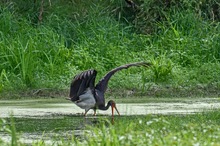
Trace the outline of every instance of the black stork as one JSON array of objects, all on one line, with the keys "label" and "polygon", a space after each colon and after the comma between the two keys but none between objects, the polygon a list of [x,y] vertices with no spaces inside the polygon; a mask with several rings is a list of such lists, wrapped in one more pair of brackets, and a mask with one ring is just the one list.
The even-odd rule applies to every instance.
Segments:
[{"label": "black stork", "polygon": [[96,109],[105,110],[107,110],[111,105],[112,111],[112,119],[114,116],[114,109],[116,110],[119,115],[120,115],[115,102],[112,100],[108,101],[107,105],[105,107],[105,101],[104,94],[107,88],[108,82],[111,77],[118,71],[123,70],[121,69],[126,69],[132,66],[146,66],[146,67],[151,65],[150,63],[140,62],[136,62],[138,63],[133,63],[120,66],[110,71],[95,85],[95,80],[97,73],[97,71],[93,69],[88,70],[76,75],[71,83],[70,88],[70,92],[68,100],[70,100],[76,104],[78,106],[83,109],[85,109],[85,113],[84,116],[86,116],[87,112],[91,109],[95,110],[94,111],[94,115],[96,115]]}]

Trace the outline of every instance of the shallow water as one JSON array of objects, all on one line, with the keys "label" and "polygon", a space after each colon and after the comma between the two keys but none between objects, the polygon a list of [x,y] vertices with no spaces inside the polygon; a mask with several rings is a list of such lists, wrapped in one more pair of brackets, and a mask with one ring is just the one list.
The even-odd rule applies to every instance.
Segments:
[{"label": "shallow water", "polygon": [[[158,114],[189,114],[217,108],[220,108],[220,100],[212,98],[212,99],[183,100],[182,103],[180,99],[177,103],[177,101],[161,102],[157,101],[156,103],[151,102],[145,103],[125,103],[117,104],[117,107],[121,115],[135,115]],[[45,101],[45,103],[43,99],[37,101],[35,100],[10,101],[4,100],[0,101],[0,118],[9,117],[11,113],[15,117],[49,117],[52,115],[79,115],[84,113],[84,110],[79,108],[75,104],[70,102],[58,103],[48,103],[46,99]],[[98,110],[96,115],[111,115],[111,109],[104,111]],[[93,114],[93,110],[89,110],[88,115]]]},{"label": "shallow water", "polygon": [[[38,119],[42,122],[37,126],[41,127],[46,125],[43,121],[44,118],[46,123],[48,119],[56,120],[65,116],[70,116],[70,119],[75,120],[73,121],[79,120],[78,125],[76,123],[70,126],[77,126],[72,128],[74,130],[69,129],[65,130],[65,133],[61,131],[61,133],[57,132],[53,132],[49,130],[46,130],[43,137],[42,132],[24,132],[20,136],[20,141],[30,144],[34,141],[44,140],[45,143],[49,144],[52,142],[51,137],[61,136],[67,138],[65,137],[70,137],[74,132],[74,136],[81,135],[82,131],[80,127],[82,126],[83,116],[84,110],[77,107],[74,103],[63,101],[64,102],[56,101],[52,101],[45,99],[39,99],[37,100],[0,100],[0,118],[8,118],[12,114],[15,118],[26,119],[24,118],[33,119]],[[120,103],[116,105],[121,115],[129,116],[136,115],[161,114],[191,114],[210,110],[220,108],[220,100],[217,98],[200,98],[192,99],[173,99],[166,102],[166,100],[158,100],[154,102],[150,100],[145,103]],[[100,116],[107,116],[107,117],[111,115],[111,109],[104,111],[97,110],[97,118]],[[87,116],[87,122],[91,122],[96,118],[92,115],[94,111],[90,110]],[[5,141],[10,141],[10,135],[0,133],[1,139]],[[29,125],[25,123],[25,127]],[[29,124],[35,124],[34,122]],[[24,120],[20,122],[25,122]],[[79,126],[78,128],[75,127]]]}]

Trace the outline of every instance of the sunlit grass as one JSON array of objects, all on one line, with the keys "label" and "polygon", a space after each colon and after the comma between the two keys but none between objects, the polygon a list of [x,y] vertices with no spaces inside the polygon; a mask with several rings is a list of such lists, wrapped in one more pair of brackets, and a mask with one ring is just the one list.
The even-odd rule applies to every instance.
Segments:
[{"label": "sunlit grass", "polygon": [[[213,0],[203,3],[199,3],[192,1],[184,1],[165,3],[152,0],[146,1],[140,5],[141,10],[134,13],[128,9],[124,1],[89,1],[50,1],[44,1],[43,21],[38,23],[38,15],[41,1],[8,1],[0,2],[0,92],[4,91],[10,93],[22,90],[43,88],[62,89],[68,89],[72,77],[83,70],[93,68],[99,71],[97,79],[101,79],[106,72],[117,66],[131,62],[148,61],[153,63],[152,68],[132,68],[116,74],[109,83],[110,90],[106,96],[110,98],[114,97],[117,102],[125,102],[120,97],[126,97],[126,102],[170,102],[174,101],[188,102],[187,97],[195,95],[199,97],[210,96],[219,97],[220,82],[220,39],[219,11],[215,11],[219,4]],[[166,116],[162,115],[128,116],[116,117],[114,126],[110,123],[110,118],[104,118],[97,122],[100,124],[89,125],[86,129],[91,132],[82,135],[83,140],[73,135],[67,140],[61,136],[51,140],[55,144],[57,140],[63,145],[191,145],[220,145],[219,109],[214,111],[190,115],[172,115]],[[20,118],[0,119],[0,131],[9,134],[12,139],[7,143],[2,141],[0,136],[0,145],[26,145],[19,141],[20,133],[31,132],[47,133],[56,131],[63,132],[74,129],[77,124],[82,123],[83,118],[63,116],[57,119],[40,119]],[[31,101],[29,107],[40,107],[41,99]],[[47,145],[43,139],[38,142],[33,142],[32,145]],[[64,100],[60,98],[46,101],[51,103]],[[134,91],[134,97],[128,95],[127,91]],[[185,97],[181,99],[165,99],[171,97]],[[154,98],[145,99],[142,95],[148,95]],[[22,102],[15,101],[14,105],[22,105]],[[21,97],[9,95],[10,99]],[[11,105],[1,101],[1,105]],[[4,99],[9,97],[3,95]]]},{"label": "sunlit grass", "polygon": [[91,138],[87,139],[86,142],[87,144],[116,145],[120,144],[121,145],[218,145],[220,138],[219,130],[220,130],[218,118],[219,115],[218,110],[216,111],[192,115],[172,115],[168,116],[154,115],[150,115],[143,117],[129,117],[117,118],[114,125],[110,124],[107,126],[101,124],[99,128],[92,128],[93,133],[94,136],[90,135]]},{"label": "sunlit grass", "polygon": [[[23,133],[28,132],[43,133],[43,130],[45,136],[50,133],[56,133],[53,138],[50,139],[50,142],[55,143],[62,143],[62,145],[66,145],[69,143],[76,143],[79,145],[145,145],[213,145],[219,145],[220,137],[219,114],[219,110],[211,110],[213,111],[199,113],[190,115],[157,115],[135,116],[116,116],[114,124],[111,123],[110,117],[104,118],[101,117],[93,119],[94,118],[87,119],[87,124],[81,116],[81,118],[77,117],[79,116],[73,117],[64,116],[63,118],[46,119],[39,119],[17,118],[6,120],[2,120],[0,125],[2,130],[10,134],[14,138],[12,142],[19,141],[18,133],[23,132]],[[65,132],[72,131],[78,127],[81,124],[82,135],[75,135],[65,137]],[[39,142],[34,142],[35,144],[46,143],[46,141],[39,139]],[[56,135],[59,133],[64,133],[60,135]],[[2,127],[7,126],[7,129]],[[18,137],[16,140],[15,137]],[[11,124],[7,123],[10,122]],[[24,144],[20,142],[19,143]]]},{"label": "sunlit grass", "polygon": [[[45,4],[45,11],[42,23],[37,23],[36,12],[40,3],[34,3],[34,9],[32,2],[28,2],[26,6],[32,8],[24,11],[23,2],[6,3],[1,3],[0,34],[0,70],[0,91],[16,90],[32,88],[48,88],[67,89],[72,78],[76,74],[84,70],[93,68],[99,71],[97,79],[101,79],[104,74],[113,68],[126,63],[141,61],[153,62],[152,68],[134,68],[124,71],[115,75],[109,83],[109,87],[141,90],[145,92],[152,87],[153,84],[178,88],[187,87],[192,88],[198,85],[219,88],[219,76],[220,72],[219,59],[219,36],[220,26],[218,22],[212,22],[195,13],[190,1],[188,3],[182,2],[183,7],[188,6],[186,10],[175,6],[174,9],[167,9],[161,13],[157,2],[149,1],[149,6],[145,3],[141,6],[148,14],[142,11],[139,12],[137,21],[146,20],[138,23],[151,23],[148,27],[152,25],[152,33],[146,34],[140,34],[135,31],[134,27],[146,28],[142,25],[135,26],[128,22],[126,23],[114,18],[123,15],[115,12],[122,9],[125,4],[114,1],[86,2],[73,1],[66,3],[59,1],[54,1],[50,7],[48,0]],[[156,20],[155,16],[150,14],[158,14],[162,20]],[[197,13],[200,7],[196,7]],[[149,7],[154,4],[156,7]],[[148,7],[153,8],[152,12]],[[148,22],[148,19],[153,21]]]}]

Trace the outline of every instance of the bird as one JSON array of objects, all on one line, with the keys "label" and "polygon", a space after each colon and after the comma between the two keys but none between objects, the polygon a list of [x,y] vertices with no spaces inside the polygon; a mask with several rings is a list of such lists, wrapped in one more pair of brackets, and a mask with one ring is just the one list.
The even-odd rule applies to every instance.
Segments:
[{"label": "bird", "polygon": [[103,110],[108,110],[111,105],[112,113],[112,118],[114,118],[114,108],[117,112],[119,116],[120,114],[116,106],[116,105],[115,101],[111,100],[110,99],[105,107],[105,99],[104,95],[107,89],[108,83],[111,77],[117,72],[123,69],[128,69],[129,67],[136,66],[143,66],[148,67],[152,64],[151,63],[143,62],[136,62],[134,63],[126,64],[115,68],[110,71],[95,85],[95,81],[97,73],[98,72],[94,69],[90,69],[82,72],[74,77],[70,85],[70,89],[69,98],[65,98],[75,103],[78,106],[83,109],[85,109],[85,113],[84,116],[86,116],[87,112],[91,109],[95,110],[94,111],[94,115],[96,115],[96,109]]}]

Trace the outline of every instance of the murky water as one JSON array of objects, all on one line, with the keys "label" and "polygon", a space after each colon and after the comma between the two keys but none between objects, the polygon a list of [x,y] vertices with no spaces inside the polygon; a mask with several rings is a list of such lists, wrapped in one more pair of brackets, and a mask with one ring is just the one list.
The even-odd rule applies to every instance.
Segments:
[{"label": "murky water", "polygon": [[[117,104],[118,109],[121,115],[127,115],[125,116],[134,115],[160,114],[192,114],[197,112],[201,112],[214,109],[220,108],[220,100],[217,98],[200,98],[196,99],[188,99],[180,100],[182,99],[174,100],[169,100],[169,102],[159,101],[155,102],[137,103]],[[84,110],[77,107],[74,103],[68,102],[62,102],[64,103],[56,102],[52,102],[48,103],[48,101],[43,99],[38,100],[8,100],[10,101],[4,100],[0,100],[0,118],[5,118],[10,117],[11,113],[15,117],[42,118],[47,118],[45,119],[54,118],[57,114],[57,116],[64,115],[76,115],[83,116]],[[21,141],[26,143],[30,143],[34,140],[39,140],[43,139],[47,143],[51,143],[51,135],[54,135],[54,133],[46,133],[45,136],[42,136],[42,133],[24,133],[19,137],[21,137]],[[104,111],[97,110],[97,116],[102,115],[111,116],[111,109]],[[0,133],[1,139],[5,141],[10,141],[10,135],[4,135]],[[71,136],[73,132],[77,135],[77,133],[80,135],[81,130],[75,130],[75,131],[68,131],[64,134]],[[88,114],[88,118],[92,118],[93,110],[90,110]],[[57,135],[62,135],[63,133]]]},{"label": "murky water", "polygon": [[[220,108],[220,100],[218,99],[198,99],[196,100],[184,100],[184,102],[172,102],[172,101],[165,103],[167,102],[147,103],[139,103],[117,104],[118,109],[121,115],[135,115],[158,114],[189,114],[206,110],[208,110],[216,108]],[[75,104],[70,102],[68,103],[49,103],[45,102],[45,103],[38,102],[31,100],[13,101],[9,101],[3,100],[5,101],[0,101],[0,118],[9,117],[11,113],[12,114],[16,117],[48,117],[51,115],[68,115],[81,114],[85,111],[84,110],[79,108]],[[111,115],[111,111],[110,109],[106,111],[102,111],[98,110],[96,115]],[[88,114],[93,114],[93,110],[90,110]]]}]

